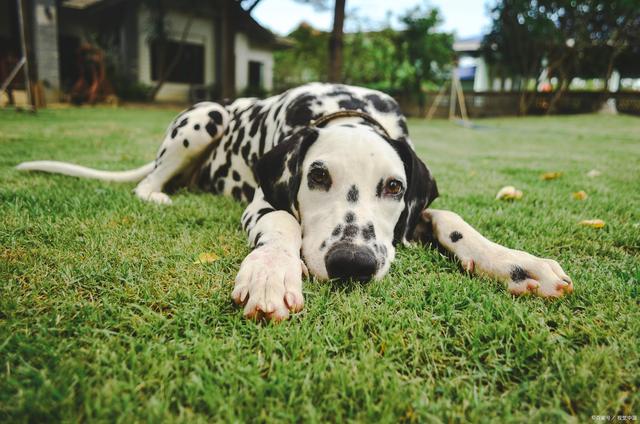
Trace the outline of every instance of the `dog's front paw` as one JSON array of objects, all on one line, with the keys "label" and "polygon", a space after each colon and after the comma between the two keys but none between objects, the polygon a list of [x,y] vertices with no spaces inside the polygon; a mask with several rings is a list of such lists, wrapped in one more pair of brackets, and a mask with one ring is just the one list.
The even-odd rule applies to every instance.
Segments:
[{"label": "dog's front paw", "polygon": [[303,308],[304,302],[302,291],[302,276],[304,265],[300,258],[275,247],[262,246],[253,250],[243,261],[236,279],[232,297],[237,304],[244,304],[244,317],[253,318],[263,318],[280,321],[288,318],[290,312],[298,312]]},{"label": "dog's front paw", "polygon": [[524,252],[514,251],[508,263],[505,267],[505,271],[508,272],[506,279],[509,292],[515,295],[521,295],[529,292],[544,297],[560,297],[573,291],[573,282],[560,266],[556,260],[539,258]]}]

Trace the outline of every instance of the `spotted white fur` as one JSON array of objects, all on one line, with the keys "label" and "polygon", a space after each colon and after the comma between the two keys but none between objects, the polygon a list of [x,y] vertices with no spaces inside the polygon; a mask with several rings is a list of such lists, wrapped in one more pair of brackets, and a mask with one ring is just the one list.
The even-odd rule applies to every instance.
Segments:
[{"label": "spotted white fur", "polygon": [[[36,170],[113,181],[140,181],[134,192],[140,199],[161,204],[172,203],[168,193],[175,188],[188,186],[250,202],[240,219],[253,249],[240,266],[232,296],[235,301],[244,305],[245,316],[280,320],[303,308],[302,275],[306,270],[321,281],[329,278],[336,268],[333,258],[338,257],[341,271],[358,278],[363,271],[367,278],[381,279],[388,273],[397,244],[422,241],[441,247],[459,259],[465,269],[502,281],[514,295],[530,292],[547,297],[556,297],[573,290],[573,284],[557,262],[500,246],[487,240],[455,214],[426,208],[437,196],[436,184],[424,163],[415,155],[404,118],[396,102],[388,95],[369,89],[340,85],[314,83],[305,85],[263,100],[249,98],[239,99],[227,106],[209,102],[200,103],[181,113],[170,125],[154,162],[135,170],[118,172],[96,170],[60,162],[42,161],[19,164],[19,170]],[[355,110],[367,114],[380,124],[384,130],[359,117],[339,117],[320,128],[312,126],[315,120],[342,110]],[[313,167],[321,167],[332,183],[310,181]],[[354,251],[353,267],[361,270],[352,274],[342,255]]]}]

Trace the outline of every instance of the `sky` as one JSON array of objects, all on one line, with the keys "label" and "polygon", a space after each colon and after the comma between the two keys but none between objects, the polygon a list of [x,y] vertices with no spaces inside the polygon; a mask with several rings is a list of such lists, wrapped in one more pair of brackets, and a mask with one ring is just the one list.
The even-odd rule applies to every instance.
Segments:
[{"label": "sky", "polygon": [[[485,32],[490,23],[487,11],[487,5],[491,0],[420,0],[346,0],[347,20],[345,27],[347,31],[358,29],[358,20],[349,19],[350,14],[364,17],[374,25],[366,24],[366,29],[375,29],[383,26],[389,12],[395,17],[418,5],[426,4],[439,8],[444,18],[442,29],[449,32],[454,32],[458,38],[463,38],[481,35]],[[306,21],[316,28],[324,30],[330,30],[333,17],[332,11],[319,11],[308,5],[299,3],[293,0],[261,0],[252,13],[253,17],[264,26],[281,35],[286,35],[302,21]],[[397,19],[391,19],[392,25],[398,27]],[[328,0],[332,6],[334,0]]]}]

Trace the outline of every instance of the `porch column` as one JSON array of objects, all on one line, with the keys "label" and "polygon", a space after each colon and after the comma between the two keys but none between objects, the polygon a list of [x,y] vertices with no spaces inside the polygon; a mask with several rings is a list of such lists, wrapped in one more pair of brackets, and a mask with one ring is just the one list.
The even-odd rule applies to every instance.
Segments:
[{"label": "porch column", "polygon": [[58,11],[55,0],[33,0],[33,25],[34,55],[36,59],[36,68],[39,81],[44,89],[45,95],[47,101],[59,101],[60,87],[60,71],[58,41]]}]

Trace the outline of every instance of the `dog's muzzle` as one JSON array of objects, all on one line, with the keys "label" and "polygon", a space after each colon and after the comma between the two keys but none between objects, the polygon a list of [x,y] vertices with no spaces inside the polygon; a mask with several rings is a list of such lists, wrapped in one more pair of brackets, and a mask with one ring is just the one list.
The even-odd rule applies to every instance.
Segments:
[{"label": "dog's muzzle", "polygon": [[375,275],[378,265],[374,252],[370,248],[353,244],[348,242],[340,242],[332,246],[325,256],[325,264],[329,278],[334,279],[347,280],[349,279],[363,281],[368,281]]}]

